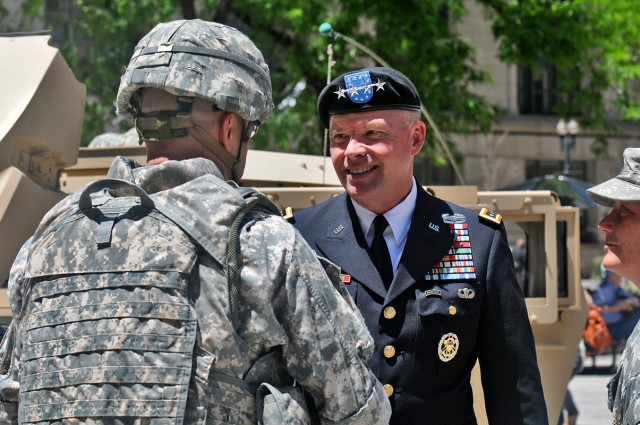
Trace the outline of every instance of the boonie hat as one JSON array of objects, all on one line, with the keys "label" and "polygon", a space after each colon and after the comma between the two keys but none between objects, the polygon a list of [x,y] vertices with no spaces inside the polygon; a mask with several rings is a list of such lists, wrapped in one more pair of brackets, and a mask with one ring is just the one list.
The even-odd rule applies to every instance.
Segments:
[{"label": "boonie hat", "polygon": [[626,148],[623,155],[623,166],[621,171],[616,177],[595,186],[587,190],[589,197],[600,205],[608,206],[612,206],[615,201],[640,201],[640,148]]},{"label": "boonie hat", "polygon": [[420,110],[420,98],[414,85],[405,75],[394,69],[386,67],[374,67],[343,74],[335,79],[323,89],[319,96],[317,107],[320,120],[324,128],[329,128],[329,119],[331,115],[386,109],[395,109]]}]

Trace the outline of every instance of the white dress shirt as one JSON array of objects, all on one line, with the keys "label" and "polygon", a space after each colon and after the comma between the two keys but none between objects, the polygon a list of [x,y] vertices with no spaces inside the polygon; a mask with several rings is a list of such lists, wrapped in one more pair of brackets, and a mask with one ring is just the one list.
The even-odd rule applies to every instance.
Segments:
[{"label": "white dress shirt", "polygon": [[[409,193],[398,205],[383,214],[389,224],[384,233],[384,237],[388,247],[393,269],[395,273],[405,245],[415,207],[417,195],[417,191],[415,179],[412,179],[412,187]],[[371,246],[374,236],[373,221],[378,214],[372,212],[359,205],[356,201],[352,199],[353,205],[368,246]]]}]

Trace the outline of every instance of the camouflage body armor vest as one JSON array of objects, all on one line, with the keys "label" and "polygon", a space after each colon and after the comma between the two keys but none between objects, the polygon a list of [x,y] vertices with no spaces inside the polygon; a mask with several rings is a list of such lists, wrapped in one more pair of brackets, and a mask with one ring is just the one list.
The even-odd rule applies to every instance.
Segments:
[{"label": "camouflage body armor vest", "polygon": [[[237,234],[242,218],[258,201],[273,213],[278,211],[266,198],[257,200],[253,192],[245,199],[238,190],[212,175],[205,175],[178,187],[148,196],[140,187],[123,180],[107,179],[93,183],[72,194],[46,216],[33,237],[26,274],[29,284],[22,323],[25,338],[18,342],[22,350],[23,373],[21,377],[19,415],[21,423],[96,423],[141,424],[226,423],[206,416],[206,405],[213,388],[235,387],[236,391],[253,397],[259,389],[238,379],[211,374],[207,383],[194,385],[197,366],[197,348],[198,324],[193,305],[194,269],[199,253],[205,251],[221,265],[229,282],[229,300],[232,321],[237,317]],[[223,212],[212,217],[201,217],[196,213],[198,202],[215,202]],[[249,417],[256,418],[254,402],[247,405]]]}]

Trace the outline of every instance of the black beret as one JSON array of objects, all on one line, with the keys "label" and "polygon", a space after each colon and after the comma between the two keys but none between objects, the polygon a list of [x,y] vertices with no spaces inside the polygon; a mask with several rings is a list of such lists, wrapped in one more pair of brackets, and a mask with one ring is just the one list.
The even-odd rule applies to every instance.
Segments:
[{"label": "black beret", "polygon": [[329,119],[330,115],[350,113],[384,109],[397,109],[420,110],[420,98],[414,85],[405,75],[395,69],[384,67],[373,67],[343,74],[335,79],[323,89],[319,96],[317,107],[320,120],[324,128],[329,128]]}]

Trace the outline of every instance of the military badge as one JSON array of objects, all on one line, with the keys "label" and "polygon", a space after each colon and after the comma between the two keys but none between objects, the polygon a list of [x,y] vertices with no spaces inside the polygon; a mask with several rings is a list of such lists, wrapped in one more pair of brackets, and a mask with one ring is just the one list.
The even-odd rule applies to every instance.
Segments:
[{"label": "military badge", "polygon": [[344,76],[344,79],[348,97],[355,103],[366,103],[373,97],[372,83],[369,71],[363,71],[350,74]]},{"label": "military badge", "polygon": [[290,207],[286,207],[283,214],[283,218],[287,221],[293,224],[294,222],[295,224],[294,212],[292,208]]},{"label": "military badge", "polygon": [[442,214],[442,218],[444,222],[449,224],[462,223],[466,222],[466,218],[463,214],[457,213],[452,215],[450,214]]},{"label": "military badge", "polygon": [[425,297],[435,297],[442,298],[442,294],[441,290],[437,289],[430,289],[425,291]]},{"label": "military badge", "polygon": [[[425,280],[429,281],[438,280],[449,280],[472,279],[476,278],[475,268],[472,255],[468,224],[463,221],[458,223],[449,223],[449,228],[455,239],[454,243],[447,254],[429,273],[425,275]],[[455,216],[451,216],[444,214],[443,221],[447,215],[447,219],[453,220]],[[457,220],[467,219],[461,214],[458,214]]]},{"label": "military badge", "polygon": [[386,83],[379,81],[373,84],[369,70],[362,71],[344,75],[345,88],[341,88],[333,93],[337,94],[338,99],[348,96],[354,103],[367,103],[373,96],[374,91],[383,90]]},{"label": "military badge", "polygon": [[475,296],[475,292],[473,289],[467,288],[460,288],[462,289],[458,289],[457,294],[459,298],[464,299],[473,299]]},{"label": "military badge", "polygon": [[486,208],[482,208],[479,214],[479,220],[487,224],[493,225],[496,226],[501,224],[502,218],[501,214],[499,214],[493,211],[491,211]]},{"label": "military badge", "polygon": [[459,340],[456,334],[452,333],[448,333],[443,335],[438,345],[438,356],[442,362],[448,362],[453,359],[456,355],[458,351],[459,345]]}]

